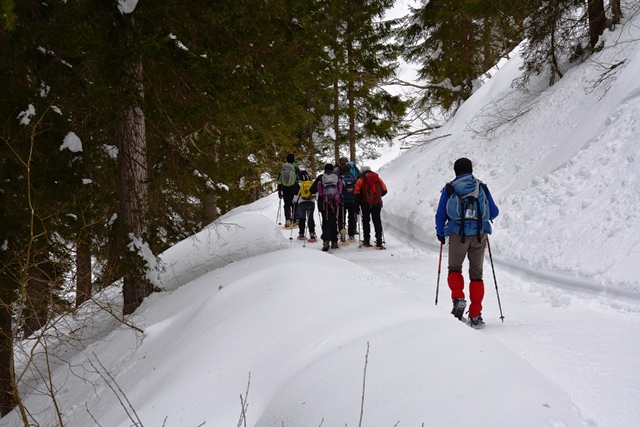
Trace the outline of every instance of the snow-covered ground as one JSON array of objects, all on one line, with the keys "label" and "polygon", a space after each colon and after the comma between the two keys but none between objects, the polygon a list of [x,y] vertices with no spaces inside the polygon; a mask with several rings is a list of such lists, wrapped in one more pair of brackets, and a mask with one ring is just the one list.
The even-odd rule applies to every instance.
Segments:
[{"label": "snow-covered ground", "polygon": [[[29,370],[21,386],[29,415],[42,426],[264,426],[583,426],[616,427],[637,425],[640,418],[640,190],[640,78],[640,21],[636,18],[605,37],[606,49],[571,70],[555,86],[524,94],[510,88],[520,63],[516,56],[466,103],[455,118],[431,137],[443,137],[406,152],[379,170],[389,188],[383,215],[387,251],[359,248],[355,242],[329,253],[320,252],[320,244],[290,240],[291,233],[275,224],[279,200],[275,194],[231,212],[215,224],[163,253],[164,270],[158,274],[158,283],[167,291],[153,294],[128,321],[135,329],[88,305],[83,313],[94,319],[80,330],[71,318],[60,322],[58,330],[72,330],[75,340],[49,346],[54,367],[51,384]],[[451,317],[444,256],[436,306],[439,246],[434,234],[434,214],[441,187],[453,177],[452,164],[461,155],[473,159],[475,175],[488,184],[500,208],[491,239],[495,276],[488,256],[485,263],[485,330],[476,331]],[[607,66],[624,61],[606,82],[595,85]],[[16,411],[0,421],[1,426],[22,426]],[[107,291],[101,301],[113,301],[118,289]],[[55,388],[55,404],[44,390],[51,385]]]}]

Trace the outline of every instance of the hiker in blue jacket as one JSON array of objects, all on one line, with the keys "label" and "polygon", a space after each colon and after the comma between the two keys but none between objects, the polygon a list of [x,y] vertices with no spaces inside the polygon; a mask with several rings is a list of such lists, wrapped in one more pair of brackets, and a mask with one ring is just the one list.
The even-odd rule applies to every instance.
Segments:
[{"label": "hiker in blue jacket", "polygon": [[462,268],[465,258],[469,258],[469,295],[470,299],[469,314],[469,324],[475,328],[481,328],[485,326],[481,314],[484,294],[483,271],[484,254],[487,242],[487,235],[492,233],[491,221],[498,216],[499,211],[487,186],[474,177],[471,159],[459,158],[454,164],[455,179],[446,185],[442,191],[435,218],[437,238],[444,245],[449,236],[448,263],[448,275],[447,279],[453,303],[452,315],[462,321],[466,304]]}]

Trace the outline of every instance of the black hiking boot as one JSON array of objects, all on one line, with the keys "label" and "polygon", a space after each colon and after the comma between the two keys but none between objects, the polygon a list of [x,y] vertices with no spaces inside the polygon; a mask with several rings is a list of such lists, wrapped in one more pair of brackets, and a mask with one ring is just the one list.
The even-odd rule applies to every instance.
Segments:
[{"label": "black hiking boot", "polygon": [[464,311],[466,307],[466,300],[465,300],[461,298],[457,298],[453,300],[453,308],[451,313],[460,321],[464,321],[463,319]]},{"label": "black hiking boot", "polygon": [[331,247],[332,249],[336,249],[339,248],[338,242],[336,241],[331,243]]},{"label": "black hiking boot", "polygon": [[325,252],[329,251],[330,246],[330,242],[325,240],[326,241],[323,241],[322,251],[326,251]]}]

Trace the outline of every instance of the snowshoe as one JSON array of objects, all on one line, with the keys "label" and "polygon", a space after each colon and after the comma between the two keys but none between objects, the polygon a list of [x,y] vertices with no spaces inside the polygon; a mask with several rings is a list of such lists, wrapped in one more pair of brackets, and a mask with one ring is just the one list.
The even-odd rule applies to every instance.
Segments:
[{"label": "snowshoe", "polygon": [[483,320],[481,315],[476,316],[478,317],[473,317],[469,316],[468,321],[469,326],[475,329],[481,329],[485,327],[485,323]]},{"label": "snowshoe", "polygon": [[303,235],[298,235],[297,239],[300,240],[305,240],[305,236]]},{"label": "snowshoe", "polygon": [[307,241],[309,243],[313,243],[317,242],[317,238],[315,234],[312,233]]},{"label": "snowshoe", "polygon": [[466,300],[465,300],[461,298],[457,298],[453,300],[453,308],[451,313],[459,320],[464,321],[463,314],[464,316],[464,311],[466,307]]},{"label": "snowshoe", "polygon": [[372,247],[371,243],[370,242],[365,240],[365,241],[362,242],[361,246],[364,247]]},{"label": "snowshoe", "polygon": [[377,245],[376,244],[375,249],[380,250],[385,250],[387,249],[384,245],[380,244],[381,245]]}]

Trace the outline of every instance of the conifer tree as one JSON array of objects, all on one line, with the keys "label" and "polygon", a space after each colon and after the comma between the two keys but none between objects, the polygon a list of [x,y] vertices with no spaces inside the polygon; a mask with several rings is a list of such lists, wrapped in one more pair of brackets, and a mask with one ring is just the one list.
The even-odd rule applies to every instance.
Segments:
[{"label": "conifer tree", "polygon": [[342,148],[348,148],[350,160],[355,161],[357,144],[367,156],[374,156],[375,149],[381,141],[391,141],[401,127],[407,104],[398,97],[385,91],[381,86],[394,75],[398,65],[397,60],[401,50],[391,42],[392,30],[392,23],[382,21],[384,14],[394,3],[389,0],[335,0],[330,3],[327,15],[329,19],[331,41],[328,47],[331,53],[331,76],[333,131],[335,140],[334,157],[337,162]]},{"label": "conifer tree", "polygon": [[431,0],[423,2],[421,7],[413,10],[405,20],[405,26],[399,33],[405,47],[404,57],[409,61],[420,65],[419,78],[426,83],[422,86],[418,109],[440,109],[445,112],[454,113],[464,100],[471,96],[481,77],[503,56],[508,54],[522,38],[519,27],[527,13],[518,7],[521,2],[460,0]]}]

